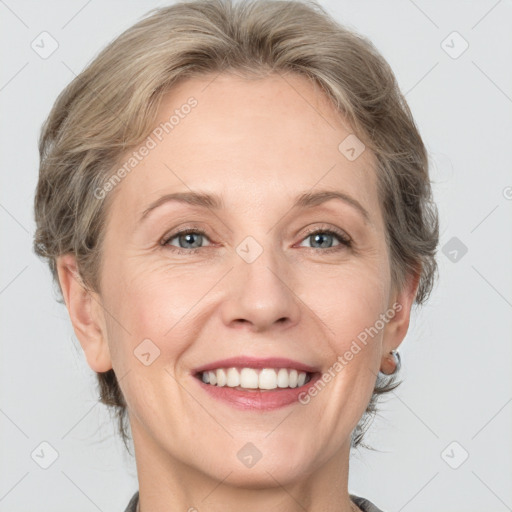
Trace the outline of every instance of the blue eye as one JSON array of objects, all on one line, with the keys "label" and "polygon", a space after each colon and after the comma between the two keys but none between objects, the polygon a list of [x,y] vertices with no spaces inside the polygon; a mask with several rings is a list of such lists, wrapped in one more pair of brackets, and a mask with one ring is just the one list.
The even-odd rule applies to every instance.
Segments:
[{"label": "blue eye", "polygon": [[[208,247],[200,246],[204,238],[209,239],[204,231],[197,229],[192,229],[188,228],[174,233],[165,238],[161,245],[166,247],[179,254],[193,254],[200,250]],[[330,229],[318,229],[309,232],[303,240],[311,239],[313,243],[317,243],[322,247],[309,247],[312,249],[320,249],[324,252],[339,251],[351,247],[352,243],[351,239],[341,231]],[[177,238],[179,246],[169,243]],[[338,245],[333,245],[332,238],[339,240]]]},{"label": "blue eye", "polygon": [[[208,238],[204,232],[196,229],[187,229],[175,233],[171,235],[161,244],[167,246],[171,240],[178,239],[180,247],[175,249],[177,253],[194,253],[202,247],[197,247],[198,240],[199,238],[199,243],[204,237]],[[188,246],[191,249],[187,249]]]},{"label": "blue eye", "polygon": [[[310,243],[318,243],[323,246],[322,248],[327,250],[331,249],[338,250],[339,244],[347,247],[351,247],[351,240],[345,235],[343,233],[332,230],[322,229],[317,229],[316,231],[310,232],[304,240],[309,239],[313,241]],[[338,239],[340,243],[334,246],[332,244],[332,238]],[[316,247],[311,247],[314,249]]]}]

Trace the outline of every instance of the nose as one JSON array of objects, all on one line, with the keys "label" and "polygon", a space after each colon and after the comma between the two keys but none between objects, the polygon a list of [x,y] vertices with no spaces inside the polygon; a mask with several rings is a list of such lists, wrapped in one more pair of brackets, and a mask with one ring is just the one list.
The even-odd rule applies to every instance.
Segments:
[{"label": "nose", "polygon": [[255,260],[249,263],[237,255],[235,259],[235,267],[229,274],[229,290],[226,295],[221,308],[223,323],[229,327],[246,328],[254,332],[259,332],[278,327],[288,328],[294,325],[299,321],[301,300],[293,286],[297,287],[291,270],[283,259],[279,258],[269,250],[264,250]]}]

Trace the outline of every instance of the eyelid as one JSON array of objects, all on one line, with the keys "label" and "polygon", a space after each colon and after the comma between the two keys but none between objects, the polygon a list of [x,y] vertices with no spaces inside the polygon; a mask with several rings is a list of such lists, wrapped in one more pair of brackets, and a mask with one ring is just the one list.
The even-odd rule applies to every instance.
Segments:
[{"label": "eyelid", "polygon": [[[170,247],[170,250],[178,254],[193,254],[202,249],[208,249],[215,245],[206,232],[207,230],[195,225],[189,225],[167,233],[161,240],[159,244],[163,247]],[[353,245],[353,238],[342,229],[329,225],[322,224],[306,228],[306,232],[302,233],[299,243],[301,243],[309,237],[317,233],[329,233],[339,238],[339,245],[323,249],[309,248],[314,251],[325,252],[335,252],[344,249],[351,249]],[[187,235],[185,234],[192,233],[200,235],[208,240],[211,245],[204,247],[200,247],[188,249],[169,245],[169,241],[180,236]]]},{"label": "eyelid", "polygon": [[312,228],[308,228],[306,232],[303,236],[301,240],[307,237],[318,232],[330,232],[336,234],[339,238],[348,243],[352,243],[353,241],[352,237],[345,231],[339,228],[333,226],[327,225],[320,225]]},{"label": "eyelid", "polygon": [[205,229],[199,225],[193,223],[181,227],[172,229],[166,232],[166,233],[160,240],[160,244],[163,245],[172,239],[178,236],[185,234],[189,232],[194,232],[194,233],[198,232],[210,240],[210,239],[206,233],[206,229]]}]

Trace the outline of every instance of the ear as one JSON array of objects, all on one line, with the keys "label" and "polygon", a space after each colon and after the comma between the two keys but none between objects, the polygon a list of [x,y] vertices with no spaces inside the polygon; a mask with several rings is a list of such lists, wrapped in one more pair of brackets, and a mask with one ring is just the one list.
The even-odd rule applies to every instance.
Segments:
[{"label": "ear", "polygon": [[107,341],[104,311],[99,296],[86,288],[78,271],[75,254],[68,253],[58,257],[56,263],[59,280],[66,306],[76,335],[85,354],[89,366],[96,372],[105,372],[112,368],[110,353]]},{"label": "ear", "polygon": [[396,350],[406,336],[409,327],[411,310],[417,293],[421,272],[421,266],[414,272],[409,274],[405,284],[401,290],[393,290],[390,297],[389,310],[395,312],[394,316],[388,321],[384,331],[382,343],[382,348],[381,369],[386,373],[390,373],[394,371],[394,366],[393,357],[389,355],[392,350]]}]

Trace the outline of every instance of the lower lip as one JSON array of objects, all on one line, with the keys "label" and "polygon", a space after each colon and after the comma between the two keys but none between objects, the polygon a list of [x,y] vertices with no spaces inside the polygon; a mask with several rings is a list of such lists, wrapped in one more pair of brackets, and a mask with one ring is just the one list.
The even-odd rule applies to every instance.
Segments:
[{"label": "lower lip", "polygon": [[236,408],[246,410],[260,410],[264,411],[277,409],[299,402],[299,397],[306,394],[310,386],[314,385],[316,381],[320,379],[321,373],[315,373],[311,376],[311,380],[302,386],[295,388],[285,388],[270,390],[252,390],[244,391],[226,386],[219,386],[206,384],[196,377],[193,378],[198,382],[202,389],[216,399],[223,401]]}]

